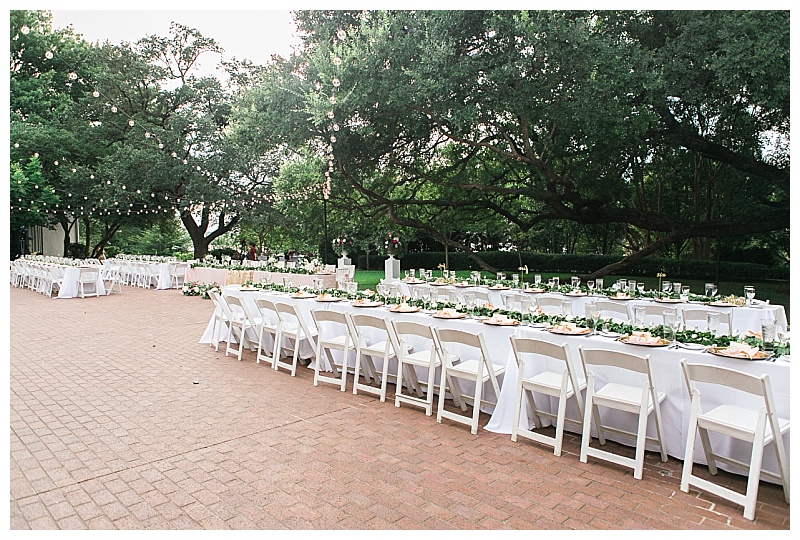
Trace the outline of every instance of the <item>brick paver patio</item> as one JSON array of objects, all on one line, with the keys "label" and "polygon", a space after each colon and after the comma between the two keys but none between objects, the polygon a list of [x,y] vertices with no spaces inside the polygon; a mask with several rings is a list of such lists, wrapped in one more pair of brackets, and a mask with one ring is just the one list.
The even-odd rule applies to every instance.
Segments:
[{"label": "brick paver patio", "polygon": [[[643,480],[635,481],[630,470],[590,459],[588,464],[579,463],[579,437],[567,437],[562,457],[554,458],[551,449],[482,430],[474,437],[466,426],[437,422],[419,409],[348,392],[342,393],[331,385],[312,386],[313,372],[303,367],[296,378],[255,363],[255,353],[246,353],[242,362],[198,343],[212,309],[210,301],[174,292],[123,288],[123,294],[100,298],[60,300],[12,287],[10,294],[10,529],[784,529],[790,528],[789,509],[778,486],[762,483],[754,522],[743,519],[741,507],[693,489],[688,495],[678,490],[682,462],[673,458],[663,464],[653,452],[647,455]],[[744,477],[720,473],[743,490]]]}]

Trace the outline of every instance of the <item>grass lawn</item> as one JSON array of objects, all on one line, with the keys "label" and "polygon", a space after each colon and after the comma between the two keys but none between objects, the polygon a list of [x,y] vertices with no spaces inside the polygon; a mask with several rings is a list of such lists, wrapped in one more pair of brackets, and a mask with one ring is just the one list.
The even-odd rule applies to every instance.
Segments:
[{"label": "grass lawn", "polygon": [[[789,281],[737,282],[722,281],[718,285],[718,296],[724,296],[735,294],[743,297],[743,288],[747,285],[753,285],[756,289],[756,298],[763,300],[769,299],[771,303],[783,305],[785,309],[787,318],[790,322],[790,306]],[[377,270],[356,270],[354,281],[358,282],[359,289],[370,289],[375,290],[376,286],[384,276],[384,272]],[[691,287],[692,292],[703,294],[705,281],[699,280],[680,280],[683,285],[687,285]],[[658,278],[638,277],[636,279],[645,283],[645,288],[649,290],[658,288]],[[562,284],[569,283],[570,275],[542,273],[542,281],[546,282],[550,277],[558,276]],[[605,284],[613,284],[617,279],[628,276],[611,276],[604,277]],[[456,272],[459,278],[468,279],[470,274],[469,270]],[[531,273],[523,277],[525,281],[533,282],[535,276]],[[441,276],[441,272],[434,269],[434,276]],[[484,272],[483,277],[494,276]]]}]

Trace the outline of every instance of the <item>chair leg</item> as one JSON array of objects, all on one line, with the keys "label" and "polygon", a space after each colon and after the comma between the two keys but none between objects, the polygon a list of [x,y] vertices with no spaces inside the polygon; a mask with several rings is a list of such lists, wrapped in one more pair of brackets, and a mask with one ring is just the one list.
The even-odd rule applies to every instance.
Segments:
[{"label": "chair leg", "polygon": [[687,434],[686,447],[684,455],[684,460],[680,486],[681,491],[688,493],[690,480],[692,476],[694,448],[697,434],[698,410],[699,406],[698,402],[699,396],[693,396]]},{"label": "chair leg", "polygon": [[766,426],[766,414],[761,412],[758,419],[755,430],[756,438],[753,442],[753,447],[748,477],[743,516],[747,519],[753,520],[756,506],[764,447],[763,440],[763,436]]},{"label": "chair leg", "polygon": [[648,418],[647,409],[649,397],[642,402],[639,414],[638,428],[637,432],[634,471],[634,478],[640,480],[642,479],[643,471],[643,464],[645,451],[646,435],[647,422]]},{"label": "chair leg", "polygon": [[518,374],[516,387],[515,398],[514,412],[512,425],[511,438],[512,442],[517,442],[519,429],[519,423],[521,415],[521,410],[523,395],[523,374],[521,370]]},{"label": "chair leg", "polygon": [[555,437],[554,454],[556,457],[560,457],[562,449],[564,429],[567,397],[566,392],[564,386],[559,397],[559,402]]},{"label": "chair leg", "polygon": [[594,406],[593,402],[594,384],[594,378],[592,373],[589,373],[587,380],[587,394],[585,403],[584,416],[581,445],[580,461],[583,463],[588,463],[588,450],[591,437],[591,427],[592,419],[595,415],[593,413]]},{"label": "chair leg", "polygon": [[481,374],[482,376],[481,370],[479,370],[477,379],[475,382],[476,386],[471,424],[471,434],[477,435],[482,393],[482,388],[483,384]]}]

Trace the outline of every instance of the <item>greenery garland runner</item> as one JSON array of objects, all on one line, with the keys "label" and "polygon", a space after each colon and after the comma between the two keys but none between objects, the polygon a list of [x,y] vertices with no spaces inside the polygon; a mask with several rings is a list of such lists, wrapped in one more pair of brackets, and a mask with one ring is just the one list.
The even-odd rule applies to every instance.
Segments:
[{"label": "greenery garland runner", "polygon": [[221,287],[216,282],[212,284],[196,282],[187,282],[182,287],[182,293],[187,296],[199,296],[204,299],[208,299],[210,298],[208,294],[211,290],[221,294]]},{"label": "greenery garland runner", "polygon": [[[587,327],[587,319],[583,317],[541,313],[532,313],[524,319],[521,313],[485,305],[476,307],[470,311],[464,305],[447,302],[437,302],[435,306],[420,299],[412,299],[402,296],[380,295],[368,290],[363,290],[350,294],[343,290],[323,288],[315,291],[306,286],[294,286],[288,287],[278,284],[264,284],[247,281],[244,286],[276,292],[288,293],[311,292],[350,300],[367,299],[380,301],[387,305],[403,303],[415,307],[427,308],[435,311],[449,309],[479,317],[489,317],[495,314],[501,314],[516,320],[538,324],[557,325],[563,322],[571,322],[580,327]],[[742,335],[713,335],[713,333],[694,330],[681,330],[676,333],[676,341],[685,344],[699,344],[705,346],[727,347],[733,342],[745,343],[749,346],[762,348],[763,344],[762,340],[756,336],[748,334]],[[623,335],[630,335],[633,331],[649,332],[651,336],[666,338],[663,325],[639,327],[609,319],[598,318],[597,328]],[[776,348],[776,356],[789,353],[789,344],[782,349]]]}]

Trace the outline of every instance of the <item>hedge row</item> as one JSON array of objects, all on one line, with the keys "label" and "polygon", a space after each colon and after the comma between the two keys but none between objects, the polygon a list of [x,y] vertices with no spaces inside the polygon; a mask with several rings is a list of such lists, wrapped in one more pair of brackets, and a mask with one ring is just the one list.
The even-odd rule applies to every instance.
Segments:
[{"label": "hedge row", "polygon": [[[521,266],[527,265],[530,272],[560,273],[579,275],[589,274],[607,265],[618,261],[620,256],[551,254],[527,252],[489,251],[479,254],[484,261],[502,271],[514,271]],[[634,277],[638,276],[655,277],[657,273],[663,272],[669,277],[688,279],[715,279],[718,264],[714,261],[702,261],[687,259],[680,260],[648,257],[631,266],[618,270],[615,274]],[[719,279],[729,281],[776,279],[789,279],[789,268],[785,266],[769,266],[762,264],[725,261],[719,263]],[[444,252],[417,252],[405,254],[401,260],[401,268],[416,268],[437,269],[445,260]],[[462,252],[449,253],[449,268],[455,270],[478,270],[479,266]],[[382,268],[382,261],[370,258],[370,266],[374,268]],[[358,258],[358,268],[365,268],[365,257]]]}]

